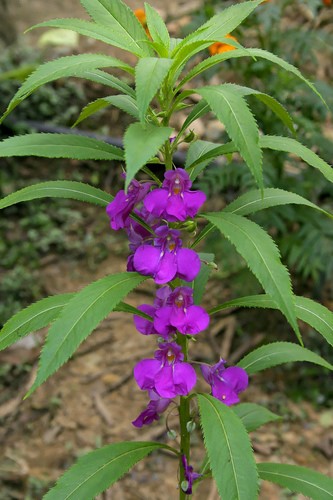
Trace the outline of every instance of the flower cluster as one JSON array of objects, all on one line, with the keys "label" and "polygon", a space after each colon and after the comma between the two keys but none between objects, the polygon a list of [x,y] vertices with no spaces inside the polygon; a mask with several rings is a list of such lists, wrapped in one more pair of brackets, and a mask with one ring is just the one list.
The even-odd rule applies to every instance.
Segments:
[{"label": "flower cluster", "polygon": [[[186,395],[192,390],[196,382],[196,374],[194,368],[184,360],[184,355],[180,346],[177,342],[177,334],[194,336],[206,329],[209,324],[209,316],[203,308],[193,303],[193,288],[186,286],[167,286],[177,278],[186,282],[192,282],[199,273],[201,265],[200,258],[194,250],[183,247],[180,230],[171,228],[170,224],[179,226],[186,221],[195,217],[206,199],[203,192],[191,190],[192,184],[188,174],[184,169],[177,168],[166,172],[161,187],[156,187],[153,182],[140,182],[132,180],[127,191],[121,190],[107,207],[107,213],[110,219],[111,228],[115,230],[125,229],[128,235],[130,252],[127,265],[128,272],[134,271],[153,278],[157,285],[164,285],[157,290],[153,305],[143,304],[137,308],[150,319],[135,314],[134,321],[137,330],[144,335],[156,335],[159,343],[153,359],[143,359],[135,366],[134,375],[140,389],[148,391],[150,400],[146,408],[132,424],[138,427],[152,423],[166,409],[173,398]],[[235,367],[225,368],[223,359],[211,368],[204,364],[201,369],[205,379],[211,386],[213,396],[230,405],[238,401],[238,393],[247,388],[247,374],[240,368]]]},{"label": "flower cluster", "polygon": [[[162,414],[176,397],[188,395],[195,385],[197,380],[196,372],[192,365],[186,360],[182,348],[182,336],[194,336],[205,330],[209,325],[209,316],[205,309],[195,304],[193,297],[193,289],[183,282],[191,283],[198,275],[201,267],[200,257],[194,250],[184,247],[181,230],[185,227],[193,224],[193,220],[206,199],[205,193],[191,190],[192,184],[188,174],[184,169],[178,168],[166,172],[161,186],[156,186],[155,182],[140,182],[132,180],[127,191],[120,190],[106,210],[110,220],[111,228],[115,230],[124,229],[128,236],[130,253],[127,263],[127,270],[152,277],[157,285],[162,285],[157,289],[154,304],[142,304],[138,308],[141,314],[134,315],[134,321],[137,331],[143,335],[156,335],[157,347],[153,358],[141,359],[134,368],[134,377],[140,389],[148,393],[149,401],[146,407],[132,423],[139,428],[158,420]],[[211,385],[212,395],[228,406],[239,401],[238,394],[246,388],[248,383],[247,374],[243,369],[236,367],[225,368],[225,360],[220,360],[215,366],[202,365],[201,369],[204,379]],[[193,481],[199,477],[183,456],[183,464],[185,481],[183,487],[191,495]]]}]

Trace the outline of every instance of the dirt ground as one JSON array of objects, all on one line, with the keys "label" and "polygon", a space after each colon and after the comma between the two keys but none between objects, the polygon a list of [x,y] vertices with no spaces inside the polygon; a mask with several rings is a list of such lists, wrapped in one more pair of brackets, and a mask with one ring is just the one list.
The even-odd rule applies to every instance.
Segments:
[{"label": "dirt ground", "polygon": [[[123,440],[160,440],[172,444],[167,435],[165,419],[138,431],[131,423],[146,405],[145,395],[138,390],[132,374],[134,364],[141,358],[150,357],[154,348],[153,340],[136,332],[130,315],[115,312],[108,317],[78,350],[77,354],[26,401],[21,399],[36,373],[39,348],[25,344],[0,353],[0,365],[11,364],[13,371],[15,366],[32,365],[28,373],[21,373],[14,386],[7,387],[1,397],[0,412],[1,427],[0,436],[2,455],[0,459],[0,500],[29,499],[38,500],[47,487],[79,456],[99,446]],[[258,402],[279,413],[283,417],[280,423],[271,424],[252,434],[257,461],[277,461],[308,466],[333,476],[333,413],[328,410],[317,411],[307,401],[297,404],[288,402],[282,391],[270,391],[261,377],[253,377],[241,401]],[[167,454],[154,454],[137,466],[100,498],[120,500],[169,500],[177,498],[176,480],[177,474],[177,461]],[[49,295],[77,290],[92,280],[109,273],[119,272],[125,269],[125,261],[117,255],[112,255],[92,274],[79,264],[63,260],[46,266],[43,272],[44,284]],[[214,361],[233,345],[238,320],[235,314],[213,320],[209,333],[203,335],[193,350],[193,358],[204,356]],[[129,302],[134,305],[151,302],[154,285],[148,282],[130,296]],[[278,487],[264,482],[260,500],[276,500],[288,498]],[[193,498],[199,500],[205,496],[210,500],[218,499],[214,486],[207,481],[199,487]],[[197,468],[202,458],[199,431],[193,434],[193,462]],[[216,284],[212,283],[206,295],[206,302],[214,304],[216,295]],[[175,409],[168,416],[168,426],[177,431]],[[206,390],[204,383],[200,381],[198,390]],[[36,339],[43,337],[42,331]]]}]

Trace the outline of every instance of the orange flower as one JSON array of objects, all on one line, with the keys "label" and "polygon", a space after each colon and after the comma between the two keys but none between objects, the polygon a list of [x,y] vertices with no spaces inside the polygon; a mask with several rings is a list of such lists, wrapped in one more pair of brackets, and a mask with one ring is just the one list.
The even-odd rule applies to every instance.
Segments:
[{"label": "orange flower", "polygon": [[332,0],[322,0],[322,3],[326,6],[331,6],[332,4]]},{"label": "orange flower", "polygon": [[146,15],[144,9],[137,9],[133,11],[135,12],[134,13],[137,18],[141,24],[142,24],[145,28],[147,24],[146,21]]},{"label": "orange flower", "polygon": [[[208,48],[211,55],[213,55],[223,53],[228,51],[235,50],[235,47],[231,45],[224,43],[220,42],[216,42],[210,46]],[[229,34],[228,33],[225,37],[233,40],[237,42],[238,40],[233,36]]]},{"label": "orange flower", "polygon": [[146,15],[144,9],[137,9],[133,11],[135,15],[141,24],[144,28],[148,36],[150,37],[150,33],[148,28],[147,26]]}]

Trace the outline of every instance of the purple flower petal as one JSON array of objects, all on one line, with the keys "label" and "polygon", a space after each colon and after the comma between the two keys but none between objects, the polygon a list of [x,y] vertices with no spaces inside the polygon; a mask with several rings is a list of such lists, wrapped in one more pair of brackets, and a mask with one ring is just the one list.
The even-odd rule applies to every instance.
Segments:
[{"label": "purple flower petal", "polygon": [[163,398],[159,397],[155,391],[149,391],[150,400],[146,408],[132,423],[136,427],[140,428],[144,425],[150,425],[154,421],[159,419],[161,414],[166,410],[170,403],[172,399]]},{"label": "purple flower petal", "polygon": [[204,330],[208,327],[210,319],[208,314],[202,307],[193,305],[188,308],[183,319],[180,314],[174,315],[173,314],[170,321],[172,325],[178,329],[180,333],[185,334],[191,335],[195,335]]},{"label": "purple flower petal", "polygon": [[134,368],[134,377],[136,381],[140,388],[140,389],[144,390],[153,389],[155,384],[155,379],[156,373],[160,370],[161,366],[160,362],[154,359],[145,359],[138,362]]},{"label": "purple flower petal", "polygon": [[212,386],[212,395],[228,406],[235,404],[239,402],[239,398],[237,392],[225,382],[219,380],[215,380],[213,385]]},{"label": "purple flower petal", "polygon": [[175,328],[170,324],[170,316],[172,309],[170,306],[165,306],[158,309],[156,310],[154,318],[154,327],[159,334],[164,337],[166,337],[175,332]]},{"label": "purple flower petal", "polygon": [[177,253],[177,274],[179,278],[189,282],[194,280],[198,274],[200,270],[201,264],[200,259],[197,253],[193,250],[185,248],[181,248]]},{"label": "purple flower petal", "polygon": [[191,189],[192,184],[189,175],[184,168],[177,168],[173,170],[166,171],[164,176],[165,180],[163,182],[162,187],[167,189],[173,191],[175,187],[182,191]]},{"label": "purple flower petal", "polygon": [[206,194],[201,191],[186,191],[183,196],[184,200],[184,203],[188,216],[192,218],[196,216],[199,210],[206,200]]},{"label": "purple flower petal", "polygon": [[165,366],[156,374],[155,381],[155,390],[160,396],[164,398],[168,398],[172,399],[178,395],[173,379],[173,368],[175,367],[171,366]]},{"label": "purple flower petal", "polygon": [[178,220],[179,221],[185,221],[188,216],[184,203],[183,199],[180,194],[172,195],[168,197],[164,216],[166,220],[173,222]]},{"label": "purple flower petal", "polygon": [[186,363],[176,363],[174,366],[174,373],[173,375],[174,383],[177,388],[177,393],[180,395],[186,395],[192,390],[196,383],[197,378],[196,373],[194,369],[190,364]]},{"label": "purple flower petal", "polygon": [[127,259],[127,268],[126,268],[128,272],[135,272],[134,263],[134,255],[132,254],[133,255],[129,255]]},{"label": "purple flower petal", "polygon": [[159,265],[160,259],[160,249],[156,248],[151,245],[142,245],[135,251],[133,262],[135,270],[140,273],[144,275],[155,275]]},{"label": "purple flower petal", "polygon": [[237,392],[241,392],[245,390],[248,386],[248,376],[246,371],[240,367],[230,367],[225,369],[222,375],[222,380],[224,381]]},{"label": "purple flower petal", "polygon": [[202,374],[206,382],[211,385],[212,381],[211,380],[211,368],[210,366],[205,364],[201,364],[200,367]]},{"label": "purple flower petal", "polygon": [[177,256],[173,253],[166,251],[160,259],[159,265],[154,274],[153,274],[155,282],[158,284],[164,284],[169,282],[173,280],[176,274],[177,270]]},{"label": "purple flower petal", "polygon": [[156,291],[156,297],[154,302],[154,306],[157,308],[159,308],[165,306],[168,298],[172,290],[169,286],[163,286]]},{"label": "purple flower petal", "polygon": [[124,191],[120,190],[116,195],[112,202],[108,204],[106,208],[106,212],[110,219],[110,224],[112,229],[117,230],[124,228],[129,222],[129,215],[134,205],[133,203],[128,203],[128,198]]},{"label": "purple flower petal", "polygon": [[143,202],[146,209],[150,213],[157,217],[162,217],[164,213],[168,198],[168,193],[165,189],[157,188],[148,193]]},{"label": "purple flower petal", "polygon": [[[153,322],[139,316],[135,315],[134,315],[133,319],[137,330],[144,335],[158,334],[156,333],[159,333],[155,330]],[[154,317],[155,311],[155,307],[147,304],[142,304],[137,308],[141,311],[153,317]]]},{"label": "purple flower petal", "polygon": [[150,425],[153,421],[161,419],[158,413],[155,410],[148,408],[139,414],[139,415],[133,422],[132,420],[132,425],[133,425],[138,428],[142,428],[145,425]]},{"label": "purple flower petal", "polygon": [[188,464],[187,460],[185,455],[182,455],[182,463],[184,470],[184,475],[188,485],[186,490],[185,493],[189,495],[193,493],[192,492],[193,482],[197,479],[203,475],[193,472],[193,467]]}]

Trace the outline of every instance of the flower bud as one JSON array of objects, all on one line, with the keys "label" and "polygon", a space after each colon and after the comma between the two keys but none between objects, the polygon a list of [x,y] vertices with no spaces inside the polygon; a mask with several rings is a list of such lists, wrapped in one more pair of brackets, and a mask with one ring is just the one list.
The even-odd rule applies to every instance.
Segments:
[{"label": "flower bud", "polygon": [[188,433],[192,433],[196,428],[196,423],[194,421],[191,421],[187,422],[186,426]]},{"label": "flower bud", "polygon": [[195,134],[193,130],[191,130],[185,137],[183,140],[183,142],[188,143],[190,143],[197,139],[197,135]]},{"label": "flower bud", "polygon": [[189,233],[196,233],[197,229],[197,222],[193,220],[188,220],[190,221],[186,221],[183,225],[182,223],[181,228],[182,229]]},{"label": "flower bud", "polygon": [[187,493],[187,492],[189,488],[189,482],[185,480],[186,481],[182,481],[181,486],[182,491],[186,493]]},{"label": "flower bud", "polygon": [[175,430],[169,430],[167,433],[168,438],[172,440],[175,440],[177,438],[177,434]]}]

